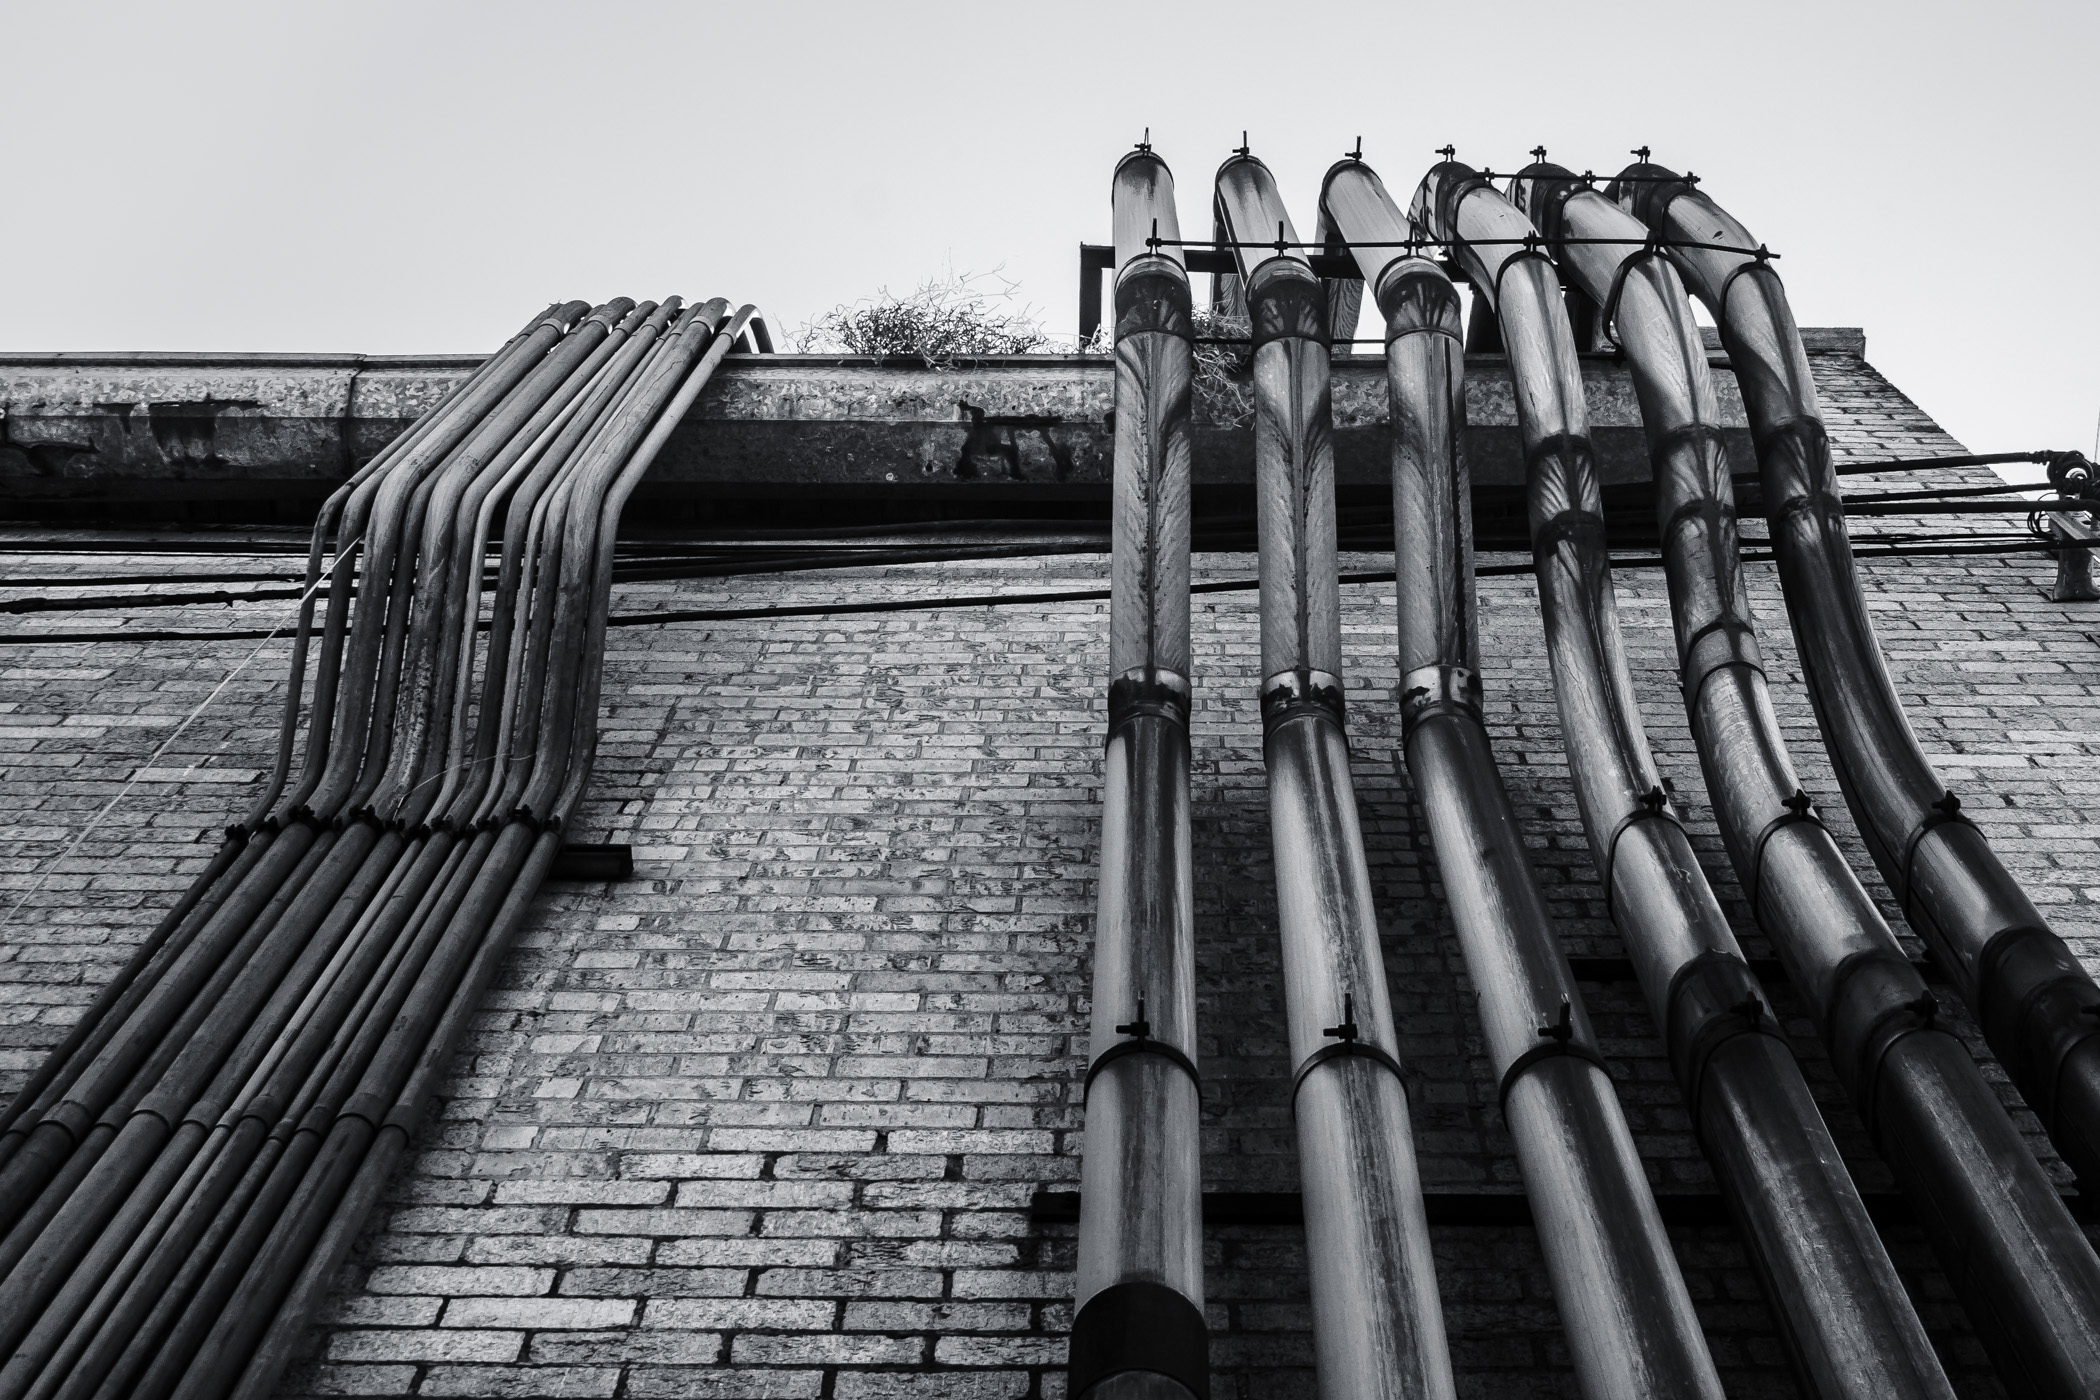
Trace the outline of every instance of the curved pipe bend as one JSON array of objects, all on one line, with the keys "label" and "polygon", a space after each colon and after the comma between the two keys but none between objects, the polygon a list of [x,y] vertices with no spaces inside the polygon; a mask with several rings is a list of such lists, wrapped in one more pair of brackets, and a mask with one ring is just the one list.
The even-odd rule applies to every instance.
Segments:
[{"label": "curved pipe bend", "polygon": [[[1916,1010],[1926,990],[1906,964],[1879,961],[1896,945],[1799,791],[1768,700],[1754,625],[1741,580],[1727,456],[1702,340],[1670,264],[1645,244],[1646,231],[1567,170],[1540,163],[1515,178],[1513,192],[1576,287],[1609,312],[1634,375],[1653,462],[1683,691],[1722,831],[1754,908],[1813,1005],[1854,1101],[1871,1106],[1892,1038],[1926,1023]],[[1739,1080],[1725,1087],[1726,1107],[1704,1103],[1700,1084],[1686,1084],[1702,1137],[1748,1231],[1801,1370],[1823,1395],[1948,1394],[1948,1383],[1848,1175],[1828,1168],[1840,1160],[1782,1039],[1757,1051],[1776,1078]],[[1650,996],[1679,1065],[1733,1022],[1770,1023],[1731,937],[1726,948],[1691,959],[1673,976],[1667,1001]],[[1695,895],[1708,919],[1720,913],[1695,863],[1649,887],[1649,898]],[[1619,917],[1632,934],[1653,912],[1632,907]]]},{"label": "curved pipe bend", "polygon": [[[1669,259],[1717,321],[1748,410],[1782,586],[1818,722],[1848,803],[1881,874],[1976,1016],[1993,1050],[2082,1181],[2100,1181],[2100,988],[2045,920],[1940,779],[1910,728],[1864,606],[1810,365],[1777,271],[1768,260],[1749,254],[1671,247]],[[1706,195],[1661,165],[1630,166],[1607,193],[1664,240],[1751,248],[1755,237]]]}]

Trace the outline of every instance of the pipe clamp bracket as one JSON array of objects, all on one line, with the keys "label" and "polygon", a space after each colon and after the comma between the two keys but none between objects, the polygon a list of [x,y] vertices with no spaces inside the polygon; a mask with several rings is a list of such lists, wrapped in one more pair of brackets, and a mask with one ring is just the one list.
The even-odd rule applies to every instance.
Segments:
[{"label": "pipe clamp bracket", "polygon": [[1906,919],[1915,919],[1912,909],[1912,869],[1918,847],[1933,830],[1944,825],[1957,824],[1974,828],[1973,822],[1961,813],[1960,798],[1949,789],[1934,803],[1912,828],[1905,841],[1901,864],[1901,888],[1897,891]]},{"label": "pipe clamp bracket", "polygon": [[1140,1034],[1111,1046],[1090,1062],[1082,1082],[1082,1109],[1086,1106],[1094,1080],[1103,1070],[1116,1061],[1136,1055],[1150,1055],[1162,1058],[1181,1069],[1195,1087],[1200,1101],[1202,1085],[1199,1070],[1185,1053],[1172,1044],[1152,1038],[1147,1034]]},{"label": "pipe clamp bracket", "polygon": [[1664,821],[1682,831],[1682,823],[1670,808],[1668,794],[1658,785],[1641,797],[1636,807],[1621,818],[1611,831],[1605,843],[1604,876],[1604,892],[1607,914],[1613,917],[1613,875],[1616,859],[1616,849],[1622,836],[1635,824],[1649,820]]},{"label": "pipe clamp bracket", "polygon": [[1571,1057],[1591,1063],[1609,1078],[1609,1066],[1599,1051],[1593,1046],[1576,1038],[1573,1023],[1573,1008],[1571,1000],[1563,996],[1559,1021],[1538,1028],[1539,1043],[1516,1056],[1502,1074],[1498,1087],[1498,1108],[1506,1118],[1508,1098],[1520,1078],[1545,1060],[1560,1057]]},{"label": "pipe clamp bracket", "polygon": [[1311,1052],[1294,1072],[1291,1083],[1290,1098],[1294,1115],[1299,1090],[1310,1073],[1321,1065],[1348,1058],[1366,1058],[1387,1069],[1401,1085],[1403,1094],[1411,1098],[1406,1072],[1396,1057],[1386,1050],[1356,1038],[1335,1040]]},{"label": "pipe clamp bracket", "polygon": [[1797,788],[1794,794],[1783,800],[1785,811],[1768,821],[1760,831],[1753,845],[1749,867],[1748,892],[1753,920],[1761,923],[1762,864],[1767,843],[1781,828],[1804,822],[1824,826],[1805,790]]}]

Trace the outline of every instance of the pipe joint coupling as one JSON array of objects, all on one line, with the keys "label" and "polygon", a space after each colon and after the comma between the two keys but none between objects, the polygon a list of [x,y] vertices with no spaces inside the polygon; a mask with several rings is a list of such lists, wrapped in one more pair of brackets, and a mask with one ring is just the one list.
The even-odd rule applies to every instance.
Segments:
[{"label": "pipe joint coupling", "polygon": [[38,1121],[30,1127],[30,1132],[48,1125],[66,1133],[75,1147],[85,1141],[94,1128],[96,1118],[82,1105],[71,1099],[63,1099],[46,1110]]},{"label": "pipe joint coupling", "polygon": [[2100,989],[2060,938],[2044,926],[2027,925],[2003,929],[1989,939],[1978,958],[1976,1009],[1984,1036],[2046,1128],[2053,1133],[2065,1065],[2080,1046],[2100,1035]]},{"label": "pipe joint coupling", "polygon": [[1331,722],[1339,729],[1346,729],[1346,713],[1342,679],[1324,670],[1302,669],[1281,673],[1268,679],[1262,687],[1261,705],[1265,738],[1285,724],[1304,716],[1315,716]]},{"label": "pipe joint coupling", "polygon": [[1189,279],[1179,263],[1161,255],[1146,255],[1134,259],[1119,273],[1114,292],[1115,336],[1119,341],[1127,336],[1149,332],[1165,333],[1192,342],[1194,334]]},{"label": "pipe joint coupling", "polygon": [[1738,1035],[1763,1034],[1783,1039],[1763,997],[1763,988],[1738,952],[1713,949],[1685,963],[1672,978],[1665,999],[1665,1034],[1672,1065],[1685,1095],[1696,1131],[1702,1122],[1701,1105],[1704,1074],[1713,1054]]},{"label": "pipe joint coupling", "polygon": [[1070,1336],[1068,1392],[1076,1400],[1085,1400],[1092,1387],[1109,1378],[1131,1372],[1148,1372],[1164,1376],[1185,1388],[1197,1400],[1209,1400],[1208,1335],[1203,1313],[1181,1292],[1160,1282],[1136,1280],[1114,1284],[1091,1297],[1074,1318]]},{"label": "pipe joint coupling", "polygon": [[1766,519],[1774,525],[1801,508],[1797,502],[1835,496],[1836,478],[1832,469],[1826,425],[1818,417],[1799,416],[1771,425],[1758,432],[1755,417],[1753,423],[1759,467],[1759,483]]},{"label": "pipe joint coupling", "polygon": [[1112,740],[1125,725],[1138,717],[1148,715],[1168,720],[1184,730],[1188,727],[1191,709],[1191,687],[1187,678],[1169,670],[1146,667],[1133,669],[1115,678],[1109,687],[1107,738]]},{"label": "pipe joint coupling", "polygon": [[384,1124],[391,1102],[385,1096],[369,1091],[362,1091],[352,1095],[344,1104],[338,1117],[342,1119],[361,1119],[375,1132]]},{"label": "pipe joint coupling", "polygon": [[1257,266],[1248,278],[1246,292],[1251,324],[1251,348],[1256,351],[1266,344],[1281,339],[1305,339],[1326,348],[1330,339],[1324,286],[1305,263],[1279,255]]},{"label": "pipe joint coupling", "polygon": [[1441,267],[1427,258],[1409,257],[1394,262],[1380,275],[1374,299],[1386,322],[1386,344],[1416,333],[1438,333],[1462,343],[1463,331],[1460,302],[1455,286]]},{"label": "pipe joint coupling", "polygon": [[1731,613],[1718,617],[1693,633],[1683,648],[1680,683],[1687,707],[1697,708],[1705,683],[1718,671],[1736,665],[1763,675],[1762,656],[1754,628],[1750,622]]},{"label": "pipe joint coupling", "polygon": [[1434,238],[1449,241],[1457,238],[1457,213],[1465,198],[1480,189],[1495,194],[1492,184],[1470,165],[1454,160],[1447,160],[1436,165],[1425,175],[1410,204],[1409,214],[1411,222],[1418,226],[1426,226]]},{"label": "pipe joint coupling", "polygon": [[1479,723],[1483,722],[1483,687],[1478,673],[1469,668],[1452,665],[1438,665],[1416,669],[1402,676],[1399,688],[1403,741],[1423,722],[1440,715],[1451,715]]},{"label": "pipe joint coupling", "polygon": [[1907,1034],[1936,1028],[1938,1003],[1908,959],[1893,947],[1861,949],[1841,961],[1831,978],[1829,996],[1823,1008],[1824,1034],[1834,1068],[1860,1108],[1870,1131],[1879,1132],[1874,1105],[1880,1069],[1890,1047]]}]

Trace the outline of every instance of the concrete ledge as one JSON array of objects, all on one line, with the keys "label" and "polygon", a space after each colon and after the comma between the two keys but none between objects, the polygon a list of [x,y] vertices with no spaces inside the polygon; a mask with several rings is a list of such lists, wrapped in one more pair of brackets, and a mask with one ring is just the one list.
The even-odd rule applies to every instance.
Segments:
[{"label": "concrete ledge", "polygon": [[[48,516],[98,504],[214,506],[230,517],[295,521],[479,363],[476,357],[72,352],[0,355],[0,516]],[[915,360],[783,355],[731,357],[654,467],[640,500],[801,495],[815,485],[836,496],[1101,500],[1111,475],[1112,363],[1099,356],[1035,356],[977,360],[930,368]],[[1381,487],[1387,479],[1386,393],[1382,356],[1349,354],[1334,362],[1334,435],[1339,483],[1346,487]],[[1468,356],[1468,452],[1480,487],[1519,487],[1524,472],[1506,363],[1500,355]],[[1646,454],[1631,378],[1615,355],[1590,355],[1583,362],[1594,440],[1607,484],[1645,482]],[[1252,483],[1252,433],[1199,409],[1194,468],[1198,486],[1244,487]],[[1716,353],[1717,381],[1739,471],[1751,465],[1741,405],[1724,357]],[[1812,354],[1857,358],[1864,348],[1857,330],[1805,331]]]}]

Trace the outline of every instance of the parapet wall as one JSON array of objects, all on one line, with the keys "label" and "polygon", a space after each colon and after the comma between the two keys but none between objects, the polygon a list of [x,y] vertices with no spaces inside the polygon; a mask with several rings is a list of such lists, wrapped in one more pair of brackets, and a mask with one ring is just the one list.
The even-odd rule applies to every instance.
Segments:
[{"label": "parapet wall", "polygon": [[[470,372],[479,358],[288,355],[0,354],[0,518],[62,520],[160,508],[167,517],[301,523],[331,488]],[[641,498],[645,503],[722,494],[841,493],[888,498],[1103,499],[1109,478],[1112,369],[1106,357],[1029,356],[940,366],[859,358],[732,355],[652,469]],[[1336,468],[1343,486],[1384,486],[1387,471],[1386,394],[1382,356],[1342,356],[1334,378]],[[1468,357],[1468,453],[1478,485],[1521,486],[1524,475],[1506,362],[1497,354]],[[1649,473],[1630,376],[1613,356],[1586,356],[1584,380],[1605,481],[1643,482]],[[1231,419],[1231,403],[1200,395],[1194,473],[1200,487],[1252,483],[1251,433]],[[1754,469],[1732,376],[1716,350],[1717,382],[1742,470]],[[1807,331],[1813,356],[1857,360],[1864,350],[1857,330]]]}]

